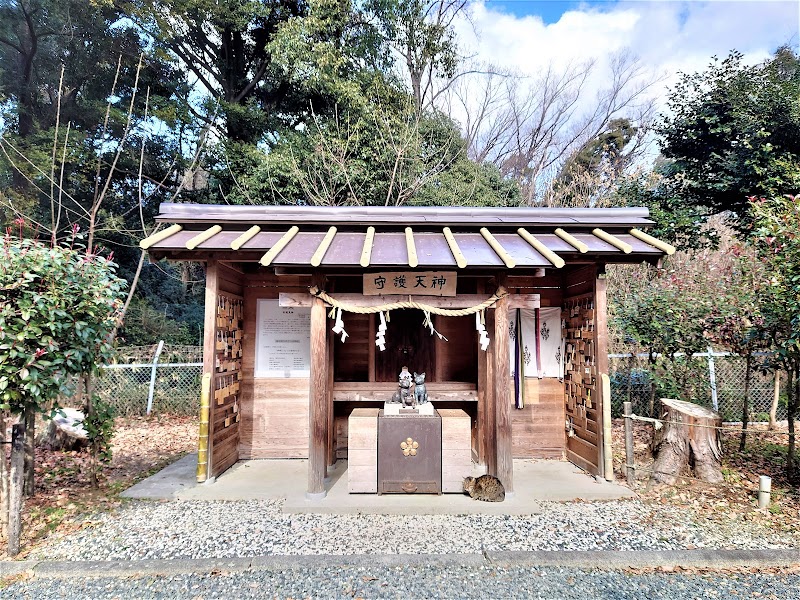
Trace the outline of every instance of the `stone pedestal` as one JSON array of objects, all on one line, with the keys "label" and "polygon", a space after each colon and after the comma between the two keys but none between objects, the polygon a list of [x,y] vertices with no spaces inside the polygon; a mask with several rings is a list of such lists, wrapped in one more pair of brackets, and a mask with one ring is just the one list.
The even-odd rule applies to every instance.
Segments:
[{"label": "stone pedestal", "polygon": [[471,441],[471,420],[468,414],[460,409],[439,409],[439,413],[442,418],[442,493],[463,493],[463,479],[471,474],[472,470]]},{"label": "stone pedestal", "polygon": [[352,411],[348,421],[348,492],[353,493],[377,493],[377,420],[379,409],[375,408],[357,408]]}]

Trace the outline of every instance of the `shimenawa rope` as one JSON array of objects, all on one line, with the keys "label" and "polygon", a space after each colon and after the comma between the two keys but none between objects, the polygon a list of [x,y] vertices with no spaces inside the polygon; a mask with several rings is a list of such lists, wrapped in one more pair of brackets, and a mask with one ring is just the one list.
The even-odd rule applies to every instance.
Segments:
[{"label": "shimenawa rope", "polygon": [[466,316],[477,313],[493,305],[500,299],[509,294],[502,286],[491,296],[481,303],[472,307],[461,309],[445,309],[414,301],[410,299],[406,301],[401,301],[375,306],[366,307],[353,305],[341,302],[330,296],[324,291],[315,286],[309,288],[309,293],[333,307],[349,312],[360,314],[369,314],[409,308],[422,310],[434,314],[453,317]]}]

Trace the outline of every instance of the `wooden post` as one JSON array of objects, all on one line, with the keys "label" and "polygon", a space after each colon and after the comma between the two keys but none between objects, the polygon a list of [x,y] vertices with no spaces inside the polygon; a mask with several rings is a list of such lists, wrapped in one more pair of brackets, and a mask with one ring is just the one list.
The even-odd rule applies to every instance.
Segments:
[{"label": "wooden post", "polygon": [[625,453],[626,471],[627,483],[631,487],[635,484],[634,450],[633,431],[632,408],[632,403],[627,401],[623,403],[624,409],[624,424],[625,446]]},{"label": "wooden post", "polygon": [[775,430],[777,427],[777,409],[780,397],[780,377],[781,371],[776,368],[774,376],[774,391],[769,413],[769,421],[768,430]]},{"label": "wooden post", "polygon": [[12,437],[10,483],[10,495],[8,546],[8,556],[16,556],[20,550],[21,524],[21,516],[23,501],[23,489],[26,427],[21,424],[13,424],[12,429]]},{"label": "wooden post", "polygon": [[335,464],[336,460],[335,419],[333,403],[334,363],[334,354],[335,350],[334,345],[336,341],[335,336],[330,333],[326,332],[327,337],[326,352],[326,371],[327,375],[326,388],[327,439],[326,447],[327,457],[327,465],[331,466]]},{"label": "wooden post", "polygon": [[205,301],[204,316],[203,374],[210,374],[209,393],[209,415],[207,433],[206,458],[206,475],[205,480],[211,479],[213,471],[213,451],[214,421],[213,416],[214,394],[216,386],[216,343],[218,288],[219,284],[218,273],[218,263],[214,260],[209,260],[206,267]]},{"label": "wooden post", "polygon": [[[324,481],[326,474],[326,447],[328,419],[327,414],[327,388],[326,315],[326,309],[322,299],[314,298],[311,309],[310,324],[310,376],[308,486],[306,496],[310,499],[320,499],[326,496]],[[316,272],[311,283],[320,289],[324,289],[324,278]]]},{"label": "wooden post", "polygon": [[375,345],[376,333],[376,314],[369,314],[369,334],[368,345],[369,349],[368,356],[368,376],[367,380],[370,382],[376,382],[376,353],[378,350]]},{"label": "wooden post", "polygon": [[496,371],[495,364],[495,350],[497,342],[494,336],[495,310],[487,310],[485,326],[491,339],[486,352],[486,384],[484,394],[485,398],[484,403],[485,412],[484,417],[484,453],[487,473],[497,476],[497,451],[495,417],[496,413],[494,400],[495,396],[494,377]]},{"label": "wooden post", "polygon": [[[507,496],[513,493],[513,474],[512,451],[511,422],[509,388],[509,322],[508,295],[497,301],[495,305],[494,342],[495,346],[494,355],[494,402],[496,458],[496,475],[502,482]],[[507,277],[505,272],[497,275],[498,288],[505,288]]]},{"label": "wooden post", "polygon": [[[607,283],[604,266],[600,264],[595,279],[594,293],[595,361],[597,372],[596,403],[597,415],[601,416],[604,412],[604,406],[611,403],[610,392],[610,384],[607,390],[601,384],[602,375],[608,375],[609,368],[608,349],[607,302]],[[605,464],[604,449],[606,445],[604,430],[600,426],[598,434],[598,470],[604,477],[613,479],[613,471],[609,474],[605,473]],[[610,439],[607,445],[610,449]],[[603,421],[599,418],[598,423]]]},{"label": "wooden post", "polygon": [[24,493],[26,497],[32,497],[35,492],[35,417],[36,413],[33,407],[29,406],[24,410],[25,432],[25,439],[24,448],[25,452],[24,465]]}]

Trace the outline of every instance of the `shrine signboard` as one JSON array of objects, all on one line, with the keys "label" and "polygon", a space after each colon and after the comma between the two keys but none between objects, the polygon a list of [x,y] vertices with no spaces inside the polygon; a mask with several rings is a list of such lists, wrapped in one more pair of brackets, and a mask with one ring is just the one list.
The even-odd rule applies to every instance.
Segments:
[{"label": "shrine signboard", "polygon": [[410,271],[406,272],[384,272],[363,274],[363,295],[396,295],[456,296],[456,284],[457,276],[456,272],[442,271],[435,271],[423,272]]},{"label": "shrine signboard", "polygon": [[281,307],[278,300],[259,299],[257,307],[256,355],[254,376],[258,378],[308,378],[310,371],[310,307]]}]

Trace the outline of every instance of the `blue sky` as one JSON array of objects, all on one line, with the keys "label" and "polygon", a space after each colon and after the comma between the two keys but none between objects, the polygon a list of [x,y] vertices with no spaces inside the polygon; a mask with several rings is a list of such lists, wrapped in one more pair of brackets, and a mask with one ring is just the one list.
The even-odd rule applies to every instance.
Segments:
[{"label": "blue sky", "polygon": [[586,5],[590,5],[607,4],[616,0],[609,0],[602,2],[595,0],[583,3],[570,0],[492,0],[486,4],[500,11],[518,16],[535,15],[540,16],[546,25],[557,22],[565,11],[578,8],[581,4]]},{"label": "blue sky", "polygon": [[[702,0],[586,0],[582,1],[566,0],[486,0],[484,4],[498,11],[520,17],[531,15],[540,16],[545,24],[557,23],[563,14],[568,11],[583,10],[590,10],[602,12],[608,12],[646,3],[682,5],[682,18],[688,19],[690,4],[708,4]],[[773,4],[785,6],[787,12],[796,14],[794,21],[800,29],[800,2],[796,0],[710,0],[720,5],[727,5],[730,11],[735,12],[738,5],[744,4],[759,5]]]}]

